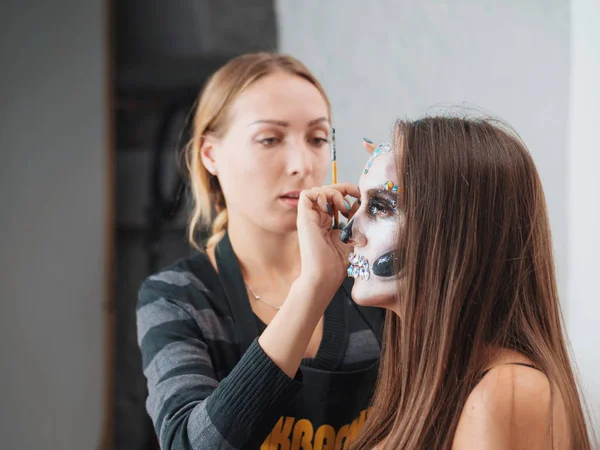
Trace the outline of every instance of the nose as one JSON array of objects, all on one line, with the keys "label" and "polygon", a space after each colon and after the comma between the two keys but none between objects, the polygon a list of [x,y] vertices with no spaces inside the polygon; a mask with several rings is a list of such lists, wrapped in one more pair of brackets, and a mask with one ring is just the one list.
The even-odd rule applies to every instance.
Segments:
[{"label": "nose", "polygon": [[342,228],[339,235],[340,239],[343,243],[354,245],[356,247],[361,247],[366,245],[366,239],[364,235],[360,230],[360,228],[356,226],[356,221],[355,223],[356,215],[348,223],[348,224]]},{"label": "nose", "polygon": [[287,170],[290,175],[297,176],[301,178],[305,178],[312,172],[315,156],[313,151],[305,143],[303,144],[290,146],[288,153]]}]

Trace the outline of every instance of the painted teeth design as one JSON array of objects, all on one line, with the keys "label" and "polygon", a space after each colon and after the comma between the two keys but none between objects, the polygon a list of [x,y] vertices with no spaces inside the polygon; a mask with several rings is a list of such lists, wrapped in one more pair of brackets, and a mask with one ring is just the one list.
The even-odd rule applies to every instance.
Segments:
[{"label": "painted teeth design", "polygon": [[367,259],[361,255],[355,254],[351,252],[348,257],[348,261],[350,262],[347,272],[348,277],[351,277],[355,279],[359,277],[365,281],[369,279],[370,275],[370,270],[369,263]]}]

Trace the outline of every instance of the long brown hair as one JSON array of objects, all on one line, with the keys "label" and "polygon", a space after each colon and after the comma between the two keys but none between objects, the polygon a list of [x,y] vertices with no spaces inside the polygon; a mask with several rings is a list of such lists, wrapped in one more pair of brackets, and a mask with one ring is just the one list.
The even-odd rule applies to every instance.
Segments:
[{"label": "long brown hair", "polygon": [[185,162],[189,173],[190,183],[194,204],[188,227],[188,239],[193,246],[200,248],[196,238],[196,232],[199,225],[212,228],[212,234],[207,243],[209,247],[215,245],[223,236],[228,224],[227,208],[222,189],[216,176],[207,171],[201,160],[200,151],[206,135],[210,134],[221,138],[227,130],[231,107],[235,101],[251,84],[268,75],[278,72],[282,72],[301,77],[315,86],[324,98],[330,116],[330,104],[324,89],[312,73],[298,60],[290,56],[276,53],[260,52],[238,56],[219,69],[207,82],[198,99],[193,121],[193,136],[185,151]]},{"label": "long brown hair", "polygon": [[380,376],[372,409],[362,433],[351,448],[370,449],[383,441],[386,449],[450,449],[464,404],[490,361],[490,348],[506,348],[516,350],[531,360],[547,377],[550,383],[553,403],[560,394],[566,411],[572,448],[586,450],[590,448],[585,419],[566,345],[558,297],[549,224],[541,182],[530,154],[517,136],[491,120],[430,117],[413,122],[398,121],[395,131],[395,146],[400,180],[404,183],[403,208],[406,214],[405,225],[399,236],[399,245],[405,253],[405,274],[398,286],[399,315],[387,313]]}]

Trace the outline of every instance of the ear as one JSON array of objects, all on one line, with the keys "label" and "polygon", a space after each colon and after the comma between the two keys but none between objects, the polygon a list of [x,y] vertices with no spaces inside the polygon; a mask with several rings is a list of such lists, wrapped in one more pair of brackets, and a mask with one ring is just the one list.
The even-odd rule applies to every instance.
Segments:
[{"label": "ear", "polygon": [[377,146],[376,144],[369,142],[364,139],[362,140],[362,144],[366,151],[370,154],[372,154]]},{"label": "ear", "polygon": [[215,144],[214,139],[209,136],[204,136],[202,144],[200,148],[200,154],[202,162],[207,171],[213,175],[217,175],[218,171],[214,155],[215,149]]}]

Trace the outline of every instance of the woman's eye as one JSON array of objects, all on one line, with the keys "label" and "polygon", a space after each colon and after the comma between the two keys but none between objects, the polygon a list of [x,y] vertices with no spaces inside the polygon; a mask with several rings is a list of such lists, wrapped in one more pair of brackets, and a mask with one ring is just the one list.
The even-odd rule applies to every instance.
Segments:
[{"label": "woman's eye", "polygon": [[259,141],[263,146],[267,147],[271,147],[278,144],[280,141],[278,138],[274,137],[267,137],[259,139]]},{"label": "woman's eye", "polygon": [[373,217],[382,216],[386,216],[395,213],[395,205],[391,205],[389,201],[382,201],[381,199],[373,198],[369,200],[367,207],[367,212]]},{"label": "woman's eye", "polygon": [[314,138],[310,138],[310,140],[311,144],[317,147],[319,147],[329,142],[328,139],[319,137],[312,137]]}]

